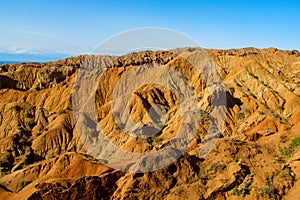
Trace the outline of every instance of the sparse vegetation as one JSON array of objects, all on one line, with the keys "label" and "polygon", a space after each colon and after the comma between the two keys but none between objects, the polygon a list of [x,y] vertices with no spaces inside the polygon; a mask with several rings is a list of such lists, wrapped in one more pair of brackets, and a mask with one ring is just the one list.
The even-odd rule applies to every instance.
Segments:
[{"label": "sparse vegetation", "polygon": [[165,126],[163,122],[160,121],[156,124],[160,127],[163,128]]},{"label": "sparse vegetation", "polygon": [[220,133],[220,132],[219,128],[215,125],[213,125],[209,127],[209,131],[211,131],[211,133],[218,133],[216,134]]},{"label": "sparse vegetation", "polygon": [[266,133],[267,132],[273,132],[273,129],[271,127],[267,126],[265,128]]},{"label": "sparse vegetation", "polygon": [[228,164],[232,162],[232,161],[233,160],[229,159],[227,160],[226,161],[227,165]]},{"label": "sparse vegetation", "polygon": [[279,149],[281,153],[281,155],[287,158],[290,158],[294,152],[296,148],[300,145],[300,137],[295,137],[288,145],[282,148],[283,147],[279,147]]},{"label": "sparse vegetation", "polygon": [[283,106],[282,105],[278,105],[276,108],[276,110],[284,110]]},{"label": "sparse vegetation", "polygon": [[212,163],[210,166],[210,167],[208,171],[222,171],[226,169],[226,165],[224,163],[218,162],[216,163]]},{"label": "sparse vegetation", "polygon": [[87,155],[87,159],[90,161],[97,161],[97,159],[96,159],[91,155]]},{"label": "sparse vegetation", "polygon": [[31,130],[35,125],[35,124],[34,120],[31,120],[27,122],[27,127]]},{"label": "sparse vegetation", "polygon": [[30,113],[26,110],[25,114],[25,118],[31,118],[31,117]]},{"label": "sparse vegetation", "polygon": [[47,127],[43,127],[40,131],[40,133],[45,132],[43,131],[48,131],[48,128]]},{"label": "sparse vegetation", "polygon": [[19,144],[25,144],[26,142],[27,141],[23,138],[20,138],[19,142],[21,143]]},{"label": "sparse vegetation", "polygon": [[300,142],[300,137],[294,137],[296,138],[292,139],[291,143],[289,145],[290,147],[295,148],[298,146],[299,146]]},{"label": "sparse vegetation", "polygon": [[261,115],[267,114],[263,111],[259,110],[258,113]]},{"label": "sparse vegetation", "polygon": [[116,121],[114,125],[116,130],[123,130],[125,127],[125,123],[123,123],[120,121],[117,122]]},{"label": "sparse vegetation", "polygon": [[98,137],[98,131],[97,130],[93,128],[93,130],[92,128],[89,132],[89,136],[92,137]]},{"label": "sparse vegetation", "polygon": [[275,197],[276,191],[275,186],[274,188],[273,184],[271,185],[267,185],[264,187],[260,189],[260,196],[267,198],[272,199]]},{"label": "sparse vegetation", "polygon": [[201,183],[204,185],[206,185],[209,179],[207,175],[201,175],[200,178]]},{"label": "sparse vegetation", "polygon": [[51,153],[48,157],[48,159],[51,159],[55,157],[54,153]]},{"label": "sparse vegetation", "polygon": [[[96,90],[95,99],[91,99],[95,106],[95,124],[87,117],[73,117],[71,111],[74,94],[80,94],[76,81],[75,75],[83,61],[88,60],[86,68],[95,63],[87,56],[81,56],[57,63],[33,64],[32,68],[24,64],[14,64],[10,67],[2,66],[3,77],[7,75],[17,80],[16,88],[4,88],[0,117],[2,136],[0,167],[3,189],[14,190],[6,193],[9,199],[19,190],[31,198],[46,194],[52,199],[59,196],[77,199],[84,195],[96,194],[101,188],[95,188],[98,184],[105,186],[107,198],[129,199],[134,198],[177,198],[186,199],[195,197],[210,199],[220,198],[239,199],[276,199],[289,198],[298,179],[297,172],[294,168],[298,161],[296,153],[300,148],[300,137],[296,138],[297,123],[297,84],[299,80],[295,78],[294,68],[300,64],[295,56],[290,61],[287,51],[281,56],[279,51],[247,48],[242,50],[209,50],[224,81],[222,85],[218,84],[219,76],[209,76],[210,69],[204,66],[204,73],[199,74],[192,65],[176,54],[177,50],[162,57],[159,52],[136,52],[133,56],[111,57],[92,57],[108,68],[104,72],[99,83],[95,83]],[[174,81],[170,80],[170,88],[154,83],[145,84],[131,92],[125,110],[119,112],[112,110],[115,99],[112,85],[137,67],[139,62],[142,66],[141,72],[148,67],[165,74],[165,69],[157,66],[165,64],[183,74],[187,80],[180,81],[178,87]],[[187,99],[186,108],[182,103],[182,90],[189,84],[195,85],[193,94],[184,95]],[[227,94],[227,105],[219,104],[213,105],[212,101],[223,97],[221,93],[225,86]],[[199,54],[196,48],[194,52],[181,54],[193,59]],[[41,86],[42,91],[32,90],[40,81],[46,83]],[[61,70],[69,76],[60,83]],[[101,128],[105,140],[101,146],[99,131]],[[118,147],[110,149],[104,145],[106,141]],[[217,59],[222,56],[226,59],[228,66]],[[129,111],[129,120],[124,118],[124,111]],[[120,157],[118,149],[122,149],[129,157],[124,154]],[[282,69],[286,66],[281,76],[275,68]],[[120,172],[109,168],[113,163]],[[33,184],[28,185],[28,180],[38,184],[35,189]],[[195,104],[188,99],[197,97]],[[46,173],[40,168],[53,169]],[[9,180],[13,181],[9,187],[5,185]],[[122,172],[123,171],[133,172],[132,176]],[[82,191],[73,193],[69,188]],[[154,169],[161,165],[166,166],[158,170]],[[290,83],[285,83],[282,79],[289,79]],[[216,111],[223,111],[224,115],[219,115]],[[188,116],[200,116],[199,120]],[[68,174],[69,167],[75,170]],[[272,59],[273,54],[281,58]],[[95,157],[91,156],[91,152],[95,152]],[[100,162],[109,165],[103,167]],[[87,181],[95,184],[86,185]],[[84,74],[90,74],[88,69]],[[38,176],[38,181],[32,178]],[[265,177],[266,172],[271,176]],[[180,149],[184,144],[186,148]],[[155,156],[152,161],[151,154]],[[85,133],[87,137],[81,137]]]},{"label": "sparse vegetation", "polygon": [[287,167],[286,169],[285,167],[285,171],[284,169],[281,175],[281,178],[286,181],[291,180],[295,179],[294,178],[292,175],[292,173],[291,168]]},{"label": "sparse vegetation", "polygon": [[35,137],[36,137],[40,136],[42,132],[38,131],[40,132],[36,132]]},{"label": "sparse vegetation", "polygon": [[147,151],[148,150],[152,150],[153,149],[153,145],[151,144],[150,144],[146,146],[145,150]]},{"label": "sparse vegetation", "polygon": [[60,110],[56,113],[59,115],[63,114],[64,113],[66,112],[64,110]]},{"label": "sparse vegetation", "polygon": [[239,120],[243,120],[245,118],[245,114],[241,111],[236,113],[236,118]]},{"label": "sparse vegetation", "polygon": [[246,188],[242,187],[243,188],[235,187],[232,192],[232,196],[233,195],[241,197],[245,197],[248,193],[249,195],[249,192]]},{"label": "sparse vegetation", "polygon": [[276,161],[281,164],[284,164],[285,162],[285,160],[281,157],[283,156],[276,155]]},{"label": "sparse vegetation", "polygon": [[226,184],[228,181],[228,179],[221,178],[220,180],[219,178],[219,182],[223,183],[221,184]]},{"label": "sparse vegetation", "polygon": [[211,120],[211,118],[210,114],[204,111],[205,110],[200,110],[201,122],[203,123],[207,122]]},{"label": "sparse vegetation", "polygon": [[275,188],[273,184],[273,180],[272,180],[273,178],[267,175],[265,181],[266,179],[266,186],[262,188],[260,188],[260,196],[263,197],[271,199],[274,199],[277,193],[277,189]]},{"label": "sparse vegetation", "polygon": [[161,137],[160,139],[158,135],[153,135],[155,136],[151,136],[153,137],[151,138],[154,143],[160,143],[161,141]]},{"label": "sparse vegetation", "polygon": [[285,121],[281,118],[281,116],[275,112],[271,112],[271,114],[274,118],[275,119],[280,121],[281,122]]},{"label": "sparse vegetation", "polygon": [[18,130],[22,131],[23,129],[24,128],[20,125],[19,125],[15,128]]},{"label": "sparse vegetation", "polygon": [[28,181],[25,181],[23,180],[19,182],[17,190],[20,191],[21,190],[29,184],[32,182]]},{"label": "sparse vegetation", "polygon": [[252,188],[252,186],[253,174],[248,174],[245,178],[243,182],[238,186],[237,186],[232,190],[232,194],[236,196],[243,197],[244,197],[249,194],[250,194],[250,192]]},{"label": "sparse vegetation", "polygon": [[244,111],[248,113],[250,113],[250,109],[249,108],[245,108]]},{"label": "sparse vegetation", "polygon": [[285,135],[281,135],[280,138],[280,142],[285,143],[287,138],[287,136]]}]

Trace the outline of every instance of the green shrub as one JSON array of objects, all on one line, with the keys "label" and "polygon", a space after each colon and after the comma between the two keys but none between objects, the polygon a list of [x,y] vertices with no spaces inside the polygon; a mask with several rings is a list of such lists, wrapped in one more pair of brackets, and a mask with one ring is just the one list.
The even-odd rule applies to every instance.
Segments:
[{"label": "green shrub", "polygon": [[159,122],[158,120],[157,125],[162,128],[163,126],[164,128],[164,123],[160,121]]},{"label": "green shrub", "polygon": [[201,175],[200,178],[201,183],[204,185],[206,185],[209,179],[210,178],[206,175]]},{"label": "green shrub", "polygon": [[41,133],[45,131],[48,131],[48,128],[47,127],[43,127],[40,131]]},{"label": "green shrub", "polygon": [[280,142],[285,143],[287,138],[287,136],[285,135],[281,135],[280,138]]},{"label": "green shrub", "polygon": [[291,143],[288,145],[291,146],[293,148],[297,148],[295,147],[299,146],[300,142],[300,137],[294,137],[296,138],[292,139]]},{"label": "green shrub", "polygon": [[281,152],[282,156],[289,158],[291,157],[295,150],[300,144],[300,137],[296,137],[292,139],[292,140],[287,146],[283,147],[279,147],[279,151]]},{"label": "green shrub", "polygon": [[218,162],[216,163],[212,163],[210,166],[210,167],[208,171],[222,171],[226,169],[226,165],[223,163]]},{"label": "green shrub", "polygon": [[260,189],[260,196],[271,199],[274,199],[276,194],[276,189],[273,185],[273,184],[269,185],[268,185]]},{"label": "green shrub", "polygon": [[35,126],[35,122],[32,120],[31,120],[27,122],[27,125],[30,130]]},{"label": "green shrub", "polygon": [[31,116],[27,110],[25,113],[25,118],[30,118]]},{"label": "green shrub", "polygon": [[91,137],[98,137],[98,133],[96,129],[95,130],[94,128],[90,130],[89,135]]},{"label": "green shrub", "polygon": [[123,130],[125,128],[126,124],[119,121],[117,123],[116,121],[114,125],[116,130]]},{"label": "green shrub", "polygon": [[268,132],[273,132],[273,129],[271,127],[267,126],[266,128],[265,126],[265,130]]},{"label": "green shrub", "polygon": [[20,191],[21,190],[29,184],[32,182],[28,181],[25,181],[23,180],[19,182],[18,187],[18,191]]},{"label": "green shrub", "polygon": [[14,106],[10,108],[15,111],[20,111],[21,109],[21,107],[17,105]]},{"label": "green shrub", "polygon": [[248,113],[250,113],[250,109],[249,108],[245,108],[244,111]]},{"label": "green shrub", "polygon": [[284,107],[281,105],[279,105],[275,108],[278,110],[284,110]]},{"label": "green shrub", "polygon": [[219,181],[220,183],[225,184],[228,182],[228,179],[220,178]]},{"label": "green shrub", "polygon": [[282,119],[280,115],[274,112],[271,112],[272,116],[276,119],[281,121]]},{"label": "green shrub", "polygon": [[60,110],[56,113],[59,115],[63,114],[65,111],[64,110]]},{"label": "green shrub", "polygon": [[294,178],[292,175],[292,171],[291,168],[284,168],[286,169],[282,172],[281,177],[282,179],[286,181],[291,180],[295,179]]},{"label": "green shrub", "polygon": [[245,117],[244,113],[240,111],[241,112],[236,113],[236,118],[239,120],[243,120]]},{"label": "green shrub", "polygon": [[23,127],[20,125],[19,125],[15,128],[18,130],[23,130]]},{"label": "green shrub", "polygon": [[146,146],[145,150],[147,151],[148,150],[152,150],[153,149],[153,145],[151,144],[150,144]]},{"label": "green shrub", "polygon": [[241,188],[235,187],[232,192],[232,196],[233,195],[241,197],[245,197],[248,193],[249,195],[249,191],[245,188]]},{"label": "green shrub", "polygon": [[292,153],[293,153],[293,149],[291,147],[287,146],[288,147],[282,147],[284,148],[279,147],[279,149],[282,155],[286,157],[291,157]]},{"label": "green shrub", "polygon": [[271,176],[267,174],[265,179],[266,181],[266,186],[260,189],[260,196],[271,199],[274,199],[277,193],[277,189],[274,187],[273,182],[273,177],[275,176]]},{"label": "green shrub", "polygon": [[151,138],[153,142],[157,143],[161,142],[161,137],[160,139],[158,135],[153,135],[155,136],[151,136],[153,137]]},{"label": "green shrub", "polygon": [[93,157],[94,156],[89,155],[87,157],[89,161],[96,161],[98,160]]},{"label": "green shrub", "polygon": [[207,122],[211,120],[211,117],[209,113],[203,110],[200,110],[201,121],[202,123]]},{"label": "green shrub", "polygon": [[253,174],[248,174],[245,178],[243,182],[238,186],[237,186],[233,189],[232,194],[233,195],[241,197],[245,197],[246,195],[250,194],[250,192],[252,188]]},{"label": "green shrub", "polygon": [[51,153],[48,157],[48,159],[54,158],[55,157],[54,153]]},{"label": "green shrub", "polygon": [[263,111],[259,110],[258,113],[261,115],[267,114]]},{"label": "green shrub", "polygon": [[26,142],[27,141],[23,138],[20,138],[19,142],[22,144],[25,144]]}]

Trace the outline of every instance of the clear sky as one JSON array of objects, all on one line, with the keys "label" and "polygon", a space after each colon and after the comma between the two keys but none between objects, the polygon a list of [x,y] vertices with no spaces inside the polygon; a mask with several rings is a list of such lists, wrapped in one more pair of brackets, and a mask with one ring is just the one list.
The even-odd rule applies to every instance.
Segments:
[{"label": "clear sky", "polygon": [[87,53],[99,43],[111,36],[130,29],[146,27],[159,27],[171,29],[181,32],[192,38],[205,48],[236,48],[252,46],[260,48],[269,47],[276,47],[282,49],[300,49],[300,1],[294,0],[247,0],[219,0],[177,1],[173,0],[165,1],[161,0],[151,1],[96,1],[74,0],[70,1],[54,0],[39,0],[33,1],[1,0],[0,5],[0,51],[23,52],[42,51],[46,52],[81,53]]}]

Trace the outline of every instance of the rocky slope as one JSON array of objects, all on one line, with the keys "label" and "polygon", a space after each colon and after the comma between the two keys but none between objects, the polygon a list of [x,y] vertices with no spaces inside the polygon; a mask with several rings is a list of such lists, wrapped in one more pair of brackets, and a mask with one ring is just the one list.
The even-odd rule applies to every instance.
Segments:
[{"label": "rocky slope", "polygon": [[[202,158],[197,155],[205,140],[205,135],[210,129],[209,97],[200,91],[209,87],[182,56],[178,55],[179,50],[135,53],[120,57],[100,56],[82,56],[49,63],[34,63],[8,64],[0,66],[0,165],[0,199],[172,199],[299,199],[300,155],[300,125],[299,121],[300,111],[300,55],[298,51],[285,51],[272,48],[264,49],[247,48],[228,50],[206,50],[216,65],[225,86],[227,102],[225,124],[220,131],[220,137],[207,156]],[[77,123],[72,113],[72,96],[76,87],[76,74],[81,66],[92,67],[107,67],[100,78],[95,95],[95,105],[97,124],[105,133],[107,138],[117,146],[130,152],[147,153],[161,150],[176,134],[180,117],[179,100],[170,89],[157,85],[147,85],[137,88],[129,102],[130,118],[142,127],[153,121],[150,111],[153,105],[161,104],[168,117],[153,127],[157,130],[161,129],[154,137],[136,138],[129,135],[119,127],[127,124],[116,123],[111,107],[113,103],[111,99],[115,85],[125,74],[138,67],[154,67],[161,64],[168,66],[184,75],[196,93],[201,111],[201,119],[196,136],[189,147],[177,161],[159,170],[143,173],[127,173],[113,169],[93,157],[86,148],[80,134],[75,127]],[[187,56],[193,55],[199,49],[188,48],[180,50]],[[93,132],[86,130],[88,141],[93,138]]]}]

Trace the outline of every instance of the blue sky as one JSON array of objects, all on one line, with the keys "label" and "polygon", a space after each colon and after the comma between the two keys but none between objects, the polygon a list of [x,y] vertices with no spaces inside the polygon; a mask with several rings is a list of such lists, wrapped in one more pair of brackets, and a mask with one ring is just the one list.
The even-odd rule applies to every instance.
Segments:
[{"label": "blue sky", "polygon": [[252,46],[260,48],[273,46],[282,49],[300,49],[300,28],[299,24],[300,14],[300,1],[284,0],[280,1],[272,0],[261,1],[257,0],[225,0],[171,1],[104,1],[81,1],[77,0],[69,1],[47,0],[31,1],[12,0],[0,2],[0,51],[20,52],[26,52],[70,53],[75,54],[87,53],[101,42],[111,36],[130,29],[146,27],[161,27],[175,30],[187,35],[199,43],[204,48],[220,48],[225,49]]}]

